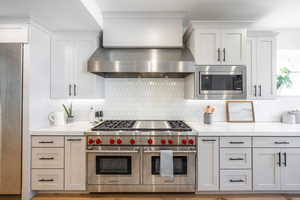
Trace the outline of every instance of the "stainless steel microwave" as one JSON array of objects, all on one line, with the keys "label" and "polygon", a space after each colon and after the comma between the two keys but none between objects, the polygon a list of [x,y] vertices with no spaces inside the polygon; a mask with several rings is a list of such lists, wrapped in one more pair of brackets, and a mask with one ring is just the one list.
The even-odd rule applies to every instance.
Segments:
[{"label": "stainless steel microwave", "polygon": [[195,73],[186,78],[185,82],[185,97],[189,99],[192,95],[198,99],[212,99],[210,100],[219,99],[247,99],[247,89],[246,82],[247,84],[246,75],[246,66],[197,66]]}]

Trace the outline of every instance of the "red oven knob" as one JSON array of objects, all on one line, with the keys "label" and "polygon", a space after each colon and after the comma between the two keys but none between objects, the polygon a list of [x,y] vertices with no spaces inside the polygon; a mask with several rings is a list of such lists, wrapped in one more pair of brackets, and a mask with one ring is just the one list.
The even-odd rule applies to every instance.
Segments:
[{"label": "red oven knob", "polygon": [[89,143],[90,145],[94,143],[94,140],[93,139],[89,139],[88,141],[88,145]]},{"label": "red oven knob", "polygon": [[166,140],[164,139],[162,139],[161,142],[161,144],[166,144]]},{"label": "red oven knob", "polygon": [[182,139],[181,143],[182,141],[182,144],[186,145],[187,144],[187,140],[186,139]]},{"label": "red oven knob", "polygon": [[96,139],[96,144],[101,144],[102,143],[101,139]]},{"label": "red oven knob", "polygon": [[153,144],[153,140],[152,139],[148,139],[148,141],[147,141],[149,145],[152,145]]},{"label": "red oven knob", "polygon": [[131,145],[134,145],[135,144],[135,140],[133,139],[131,139],[130,142]]},{"label": "red oven knob", "polygon": [[110,139],[109,142],[110,144],[114,144],[115,142],[115,140],[114,139]]},{"label": "red oven knob", "polygon": [[190,145],[193,145],[194,144],[194,140],[192,139],[190,139],[189,142]]},{"label": "red oven knob", "polygon": [[173,140],[171,139],[169,139],[168,142],[168,144],[173,144]]},{"label": "red oven knob", "polygon": [[117,144],[121,144],[122,142],[122,140],[121,139],[117,139]]}]

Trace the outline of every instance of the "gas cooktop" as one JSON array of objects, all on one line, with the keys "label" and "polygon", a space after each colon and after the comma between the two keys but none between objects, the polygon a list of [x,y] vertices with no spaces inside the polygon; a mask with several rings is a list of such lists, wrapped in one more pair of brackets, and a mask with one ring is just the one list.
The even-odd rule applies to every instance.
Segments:
[{"label": "gas cooktop", "polygon": [[167,121],[161,120],[107,120],[92,128],[92,131],[192,131],[192,130],[185,122],[178,120],[165,120]]}]

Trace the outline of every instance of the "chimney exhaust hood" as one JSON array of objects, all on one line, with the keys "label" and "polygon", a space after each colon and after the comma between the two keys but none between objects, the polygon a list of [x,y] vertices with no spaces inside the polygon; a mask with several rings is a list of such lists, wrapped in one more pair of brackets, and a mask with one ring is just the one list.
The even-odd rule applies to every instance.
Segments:
[{"label": "chimney exhaust hood", "polygon": [[135,78],[139,77],[144,78],[163,78],[167,77],[172,78],[182,78],[195,71],[195,64],[194,59],[190,51],[186,48],[99,48],[88,61],[88,71],[106,78]]},{"label": "chimney exhaust hood", "polygon": [[137,77],[152,78],[174,77],[179,78],[183,77],[194,72],[195,64],[194,59],[191,53],[187,48],[183,48],[183,14],[175,12],[167,13],[140,13],[106,12],[104,15],[104,30],[100,42],[100,48],[93,54],[88,62],[88,71],[104,77],[129,77],[133,78]]}]

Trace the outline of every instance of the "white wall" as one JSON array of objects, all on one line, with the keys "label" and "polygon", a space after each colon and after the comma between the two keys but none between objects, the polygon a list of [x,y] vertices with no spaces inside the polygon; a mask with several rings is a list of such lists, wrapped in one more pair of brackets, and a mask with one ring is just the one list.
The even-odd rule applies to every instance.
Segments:
[{"label": "white wall", "polygon": [[50,33],[45,30],[41,27],[31,25],[30,34],[31,35],[29,44],[30,48],[30,81],[29,85],[30,91],[30,106],[30,127],[31,129],[48,126],[48,121],[47,116],[53,109],[51,105],[50,94],[50,46],[51,37]]},{"label": "white wall", "polygon": [[277,46],[278,44],[278,49],[282,49],[286,50],[288,49],[292,50],[296,49],[300,49],[300,29],[289,29],[285,30],[278,30],[279,32],[279,34],[277,38],[278,39]]}]

